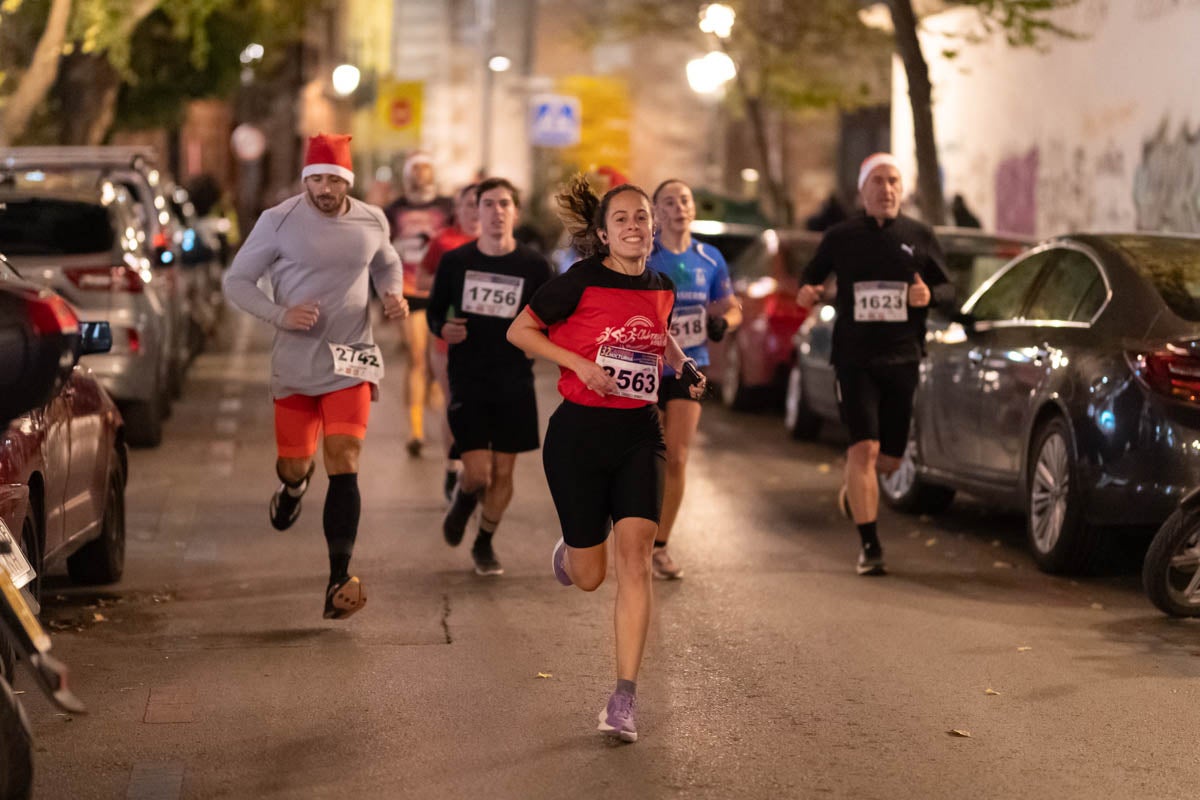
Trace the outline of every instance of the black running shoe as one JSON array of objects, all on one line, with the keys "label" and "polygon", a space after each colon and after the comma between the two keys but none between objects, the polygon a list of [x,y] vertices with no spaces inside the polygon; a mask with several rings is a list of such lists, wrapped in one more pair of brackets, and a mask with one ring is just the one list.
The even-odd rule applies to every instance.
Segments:
[{"label": "black running shoe", "polygon": [[452,501],[454,490],[457,484],[459,474],[457,470],[447,468],[444,481],[444,494],[445,498],[448,503]]},{"label": "black running shoe", "polygon": [[881,547],[864,547],[861,550],[857,561],[856,570],[859,575],[870,576],[882,575],[886,574],[886,570]]},{"label": "black running shoe", "polygon": [[415,458],[420,457],[423,447],[423,440],[414,438],[408,441],[405,446],[409,456]]},{"label": "black running shoe", "polygon": [[492,546],[490,542],[485,545],[476,542],[472,549],[472,557],[474,562],[476,574],[482,576],[496,576],[501,575],[505,572],[496,557]]},{"label": "black running shoe", "polygon": [[284,531],[293,525],[300,515],[301,511],[301,500],[309,485],[315,466],[315,461],[310,467],[299,487],[301,491],[299,496],[293,496],[288,490],[287,483],[282,483],[272,497],[269,506],[269,515],[272,526],[277,530]]},{"label": "black running shoe", "polygon": [[467,526],[478,503],[479,493],[467,493],[462,490],[462,484],[460,483],[455,487],[450,506],[443,519],[443,532],[446,543],[455,548],[461,543]]},{"label": "black running shoe", "polygon": [[352,576],[343,581],[330,584],[326,592],[323,618],[340,620],[347,618],[365,606],[367,597],[361,582],[356,576]]}]

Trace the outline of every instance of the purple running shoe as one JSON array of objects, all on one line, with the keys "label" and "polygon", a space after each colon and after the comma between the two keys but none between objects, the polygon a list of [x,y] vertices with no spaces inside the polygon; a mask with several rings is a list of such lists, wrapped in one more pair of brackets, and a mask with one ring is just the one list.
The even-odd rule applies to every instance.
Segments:
[{"label": "purple running shoe", "polygon": [[635,697],[627,692],[617,691],[611,695],[605,709],[598,714],[599,730],[626,742],[636,742],[638,736],[634,717],[635,709]]},{"label": "purple running shoe", "polygon": [[567,573],[564,567],[564,560],[566,552],[565,540],[561,537],[555,547],[552,556],[552,567],[555,578],[562,586],[570,586],[574,584]]}]

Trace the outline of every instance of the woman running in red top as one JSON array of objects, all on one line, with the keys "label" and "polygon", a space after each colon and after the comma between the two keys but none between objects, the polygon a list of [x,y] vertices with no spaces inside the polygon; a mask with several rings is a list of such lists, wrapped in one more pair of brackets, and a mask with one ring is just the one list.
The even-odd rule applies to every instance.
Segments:
[{"label": "woman running in red top", "polygon": [[[609,519],[616,547],[616,625],[617,687],[599,716],[599,729],[630,743],[638,739],[634,715],[637,676],[644,650],[652,602],[651,550],[658,527],[664,488],[665,448],[656,406],[664,359],[678,374],[684,374],[686,358],[668,331],[675,291],[670,279],[645,267],[653,245],[651,200],[642,189],[625,183],[597,199],[582,176],[557,198],[575,248],[585,258],[543,286],[509,328],[508,340],[528,353],[549,359],[560,366],[559,390],[565,400],[551,417],[543,448],[544,467],[563,533],[553,553],[553,571],[560,583],[593,592],[603,582],[607,570]],[[695,395],[703,392],[703,377],[696,373]]]}]

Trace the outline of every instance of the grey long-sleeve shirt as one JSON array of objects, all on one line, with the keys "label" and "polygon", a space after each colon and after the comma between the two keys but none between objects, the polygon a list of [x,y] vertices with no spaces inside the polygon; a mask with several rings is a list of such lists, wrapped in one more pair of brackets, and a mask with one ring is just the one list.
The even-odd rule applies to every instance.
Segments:
[{"label": "grey long-sleeve shirt", "polygon": [[[330,344],[373,344],[369,315],[369,280],[380,295],[403,292],[402,263],[390,240],[388,224],[380,208],[349,198],[350,210],[336,218],[323,215],[301,193],[264,212],[235,257],[224,279],[225,296],[237,307],[276,327],[272,351],[270,392],[275,399],[297,394],[316,396],[356,385],[361,380],[335,374]],[[319,320],[309,331],[285,331],[281,326],[287,308],[310,302],[319,303]],[[262,276],[266,274],[273,289],[274,300],[256,286]]]}]

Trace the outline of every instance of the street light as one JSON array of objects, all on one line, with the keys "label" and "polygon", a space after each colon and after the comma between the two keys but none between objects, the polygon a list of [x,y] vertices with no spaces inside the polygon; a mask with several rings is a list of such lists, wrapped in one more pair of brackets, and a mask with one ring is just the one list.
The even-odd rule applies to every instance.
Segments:
[{"label": "street light", "polygon": [[687,63],[686,70],[689,86],[697,93],[703,95],[716,95],[722,92],[726,83],[736,77],[736,67],[732,59],[722,51],[711,51],[701,58],[693,59]]},{"label": "street light", "polygon": [[715,34],[719,39],[726,39],[730,36],[736,17],[734,9],[727,5],[720,3],[713,3],[705,6],[701,9],[699,26],[702,32]]},{"label": "street light", "polygon": [[505,72],[511,68],[513,62],[507,57],[502,55],[498,55],[492,57],[488,62],[488,70],[498,73]]},{"label": "street light", "polygon": [[361,74],[358,68],[350,64],[341,64],[334,69],[332,75],[332,83],[335,93],[342,97],[346,97],[352,94],[359,86]]}]

